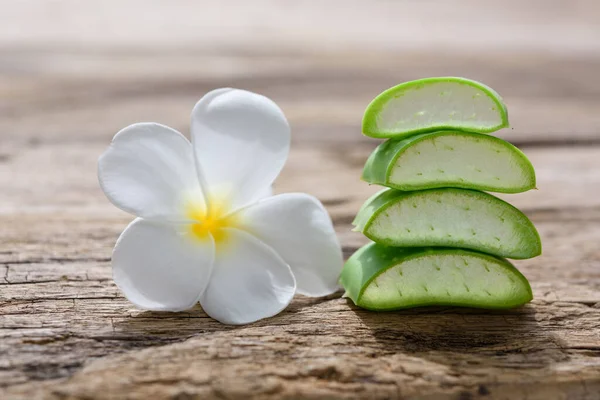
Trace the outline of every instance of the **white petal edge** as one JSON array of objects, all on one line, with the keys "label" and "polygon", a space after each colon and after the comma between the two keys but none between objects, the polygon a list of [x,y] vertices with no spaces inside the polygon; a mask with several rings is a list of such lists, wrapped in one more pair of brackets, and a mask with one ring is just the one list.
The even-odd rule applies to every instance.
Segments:
[{"label": "white petal edge", "polygon": [[222,323],[236,325],[251,323],[258,320],[274,316],[286,308],[294,296],[296,285],[294,277],[288,265],[274,251],[254,237],[242,231],[235,229],[227,229],[227,243],[217,246],[217,253],[210,282],[200,300],[202,307],[208,315]]},{"label": "white petal edge", "polygon": [[343,266],[343,254],[330,217],[321,203],[315,197],[301,193],[288,193],[267,198],[238,212],[242,224],[240,228],[250,233],[277,252],[290,266],[297,282],[297,293],[309,296],[317,297],[331,294],[339,290],[338,280]]},{"label": "white petal edge", "polygon": [[257,201],[279,174],[287,159],[290,145],[290,127],[281,109],[272,101],[264,96],[243,90],[226,88],[212,91],[207,94],[197,103],[192,112],[191,133],[197,167],[201,181],[205,182],[210,195],[229,199],[231,210],[237,209]]},{"label": "white petal edge", "polygon": [[112,260],[114,281],[128,300],[141,309],[160,311],[181,311],[191,308],[198,302],[208,283],[214,259],[214,242],[210,236],[205,240],[200,240],[191,234],[187,224],[171,224],[149,221],[138,218],[131,223],[120,236],[113,252]]},{"label": "white petal edge", "polygon": [[109,147],[101,156],[98,163],[98,175],[100,186],[110,201],[119,208],[136,216],[154,220],[181,221],[188,220],[185,212],[187,203],[193,202],[196,208],[204,206],[204,199],[195,168],[192,146],[182,134],[166,126],[154,123],[137,123],[129,126],[117,133]]}]

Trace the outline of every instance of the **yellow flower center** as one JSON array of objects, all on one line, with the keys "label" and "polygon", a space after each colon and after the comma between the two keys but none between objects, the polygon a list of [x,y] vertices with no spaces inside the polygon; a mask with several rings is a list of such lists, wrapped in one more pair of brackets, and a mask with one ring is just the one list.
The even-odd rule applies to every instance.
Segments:
[{"label": "yellow flower center", "polygon": [[202,240],[207,240],[210,234],[212,236],[216,244],[222,243],[227,237],[227,231],[223,228],[232,228],[239,224],[239,217],[232,215],[227,215],[231,209],[228,205],[228,202],[218,198],[209,198],[210,206],[207,214],[204,204],[190,203],[187,209],[187,214],[189,218],[197,222],[192,223],[190,227],[191,233],[196,237]]}]

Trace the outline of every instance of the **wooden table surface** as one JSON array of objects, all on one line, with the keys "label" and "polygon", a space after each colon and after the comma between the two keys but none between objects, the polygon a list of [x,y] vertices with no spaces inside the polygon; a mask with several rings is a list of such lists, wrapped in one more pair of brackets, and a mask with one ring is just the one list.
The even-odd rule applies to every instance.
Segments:
[{"label": "wooden table surface", "polygon": [[[3,3],[0,22],[0,399],[126,398],[254,398],[600,399],[600,90],[600,4],[597,0],[413,1],[253,1],[195,2],[173,1],[24,1]],[[360,204],[377,189],[359,181],[362,164],[377,143],[360,135],[360,122],[365,105],[380,91],[400,82],[424,76],[460,75],[485,82],[501,93],[508,105],[512,128],[497,133],[523,149],[537,169],[539,190],[503,197],[524,211],[538,227],[543,241],[543,256],[514,263],[532,282],[534,302],[516,310],[492,312],[444,307],[377,314],[356,308],[339,294],[323,299],[297,298],[281,315],[242,327],[224,326],[207,317],[200,307],[177,314],[138,311],[123,298],[111,279],[110,254],[116,238],[132,218],[114,207],[103,197],[96,180],[96,160],[117,130],[138,121],[157,121],[187,133],[191,108],[204,93],[216,87],[231,86],[263,93],[280,104],[294,129],[290,159],[276,185],[276,192],[303,191],[319,197],[330,212],[347,256],[366,241],[350,231],[350,223]]]}]

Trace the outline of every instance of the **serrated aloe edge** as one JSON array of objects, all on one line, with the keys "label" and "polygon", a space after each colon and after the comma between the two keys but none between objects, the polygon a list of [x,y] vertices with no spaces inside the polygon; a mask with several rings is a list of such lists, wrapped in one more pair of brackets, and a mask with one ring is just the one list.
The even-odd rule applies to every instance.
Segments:
[{"label": "serrated aloe edge", "polygon": [[374,242],[361,248],[347,260],[339,280],[346,289],[346,295],[358,306],[371,310],[382,311],[422,306],[461,306],[491,309],[506,309],[522,305],[532,300],[532,291],[526,278],[505,259],[469,250],[440,248],[433,249],[421,248],[399,248],[387,247]]}]

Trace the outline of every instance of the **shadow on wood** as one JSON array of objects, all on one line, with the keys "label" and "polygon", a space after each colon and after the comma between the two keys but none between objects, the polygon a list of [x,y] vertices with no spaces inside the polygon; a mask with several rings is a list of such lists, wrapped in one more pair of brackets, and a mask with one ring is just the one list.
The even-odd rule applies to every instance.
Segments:
[{"label": "shadow on wood", "polygon": [[[503,359],[512,358],[526,364],[529,368],[543,367],[553,362],[564,361],[568,358],[561,350],[556,340],[541,329],[535,318],[535,308],[530,305],[511,310],[502,311],[447,307],[427,307],[388,312],[372,312],[358,308],[347,300],[364,325],[369,328],[380,351],[391,354],[395,353],[414,354],[426,358],[429,353],[432,362],[453,365],[460,361],[476,360],[481,363],[482,355]],[[546,352],[545,357],[528,357],[531,353]],[[453,357],[445,357],[443,353],[453,353]]]},{"label": "shadow on wood", "polygon": [[204,312],[198,303],[194,308],[183,312],[164,312],[144,311],[139,314],[123,320],[114,323],[115,332],[121,341],[126,335],[127,339],[133,341],[138,340],[143,341],[147,344],[148,341],[155,341],[159,344],[182,341],[196,335],[209,332],[219,332],[232,330],[236,329],[236,326],[224,325],[211,318]]}]

